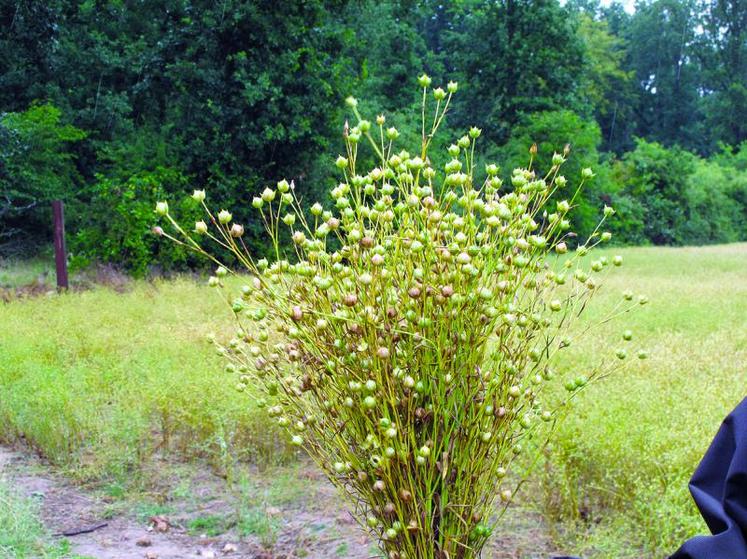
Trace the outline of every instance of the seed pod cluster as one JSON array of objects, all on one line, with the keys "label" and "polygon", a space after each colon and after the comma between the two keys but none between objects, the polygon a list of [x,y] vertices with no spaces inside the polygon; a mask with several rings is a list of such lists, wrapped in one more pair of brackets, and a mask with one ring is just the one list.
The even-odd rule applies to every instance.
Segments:
[{"label": "seed pod cluster", "polygon": [[[447,164],[437,169],[429,157],[429,147],[449,109],[457,83],[428,92],[432,79],[422,74],[423,111],[434,105],[434,114],[422,121],[423,140],[412,152],[397,146],[398,132],[381,116],[372,123],[361,116],[355,98],[346,100],[358,124],[344,127],[345,151],[332,162],[340,176],[327,201],[304,208],[291,180],[264,189],[252,202],[265,224],[277,254],[274,263],[252,257],[241,240],[245,230],[226,209],[214,217],[206,204],[204,190],[194,194],[210,218],[192,226],[199,240],[214,239],[233,252],[251,278],[235,297],[226,297],[240,325],[239,334],[225,346],[215,344],[240,375],[239,388],[254,385],[269,416],[288,432],[292,444],[304,447],[356,506],[357,515],[389,558],[476,558],[493,528],[488,524],[495,506],[507,506],[514,493],[507,472],[543,426],[556,420],[556,411],[541,398],[545,386],[556,378],[550,364],[557,353],[573,343],[571,325],[599,288],[601,276],[623,263],[620,257],[589,260],[589,253],[609,236],[598,231],[581,243],[569,230],[573,202],[554,198],[566,181],[559,171],[569,153],[554,156],[550,170],[533,168],[534,146],[527,167],[513,170],[503,181],[498,164],[488,164],[480,181],[473,152],[481,130],[472,127],[449,147]],[[563,380],[569,397],[612,369],[604,367]],[[207,256],[208,252],[170,217],[166,203],[156,208],[178,231],[173,239]],[[365,170],[358,162],[365,141],[373,151],[376,164]],[[648,301],[626,294],[613,315]],[[220,267],[209,284],[225,290],[226,267]],[[620,348],[611,367],[620,367],[628,352]],[[595,174],[584,170],[580,187]],[[627,329],[622,336],[626,343],[635,337]],[[614,214],[611,208],[603,212],[602,222]],[[293,242],[280,246],[285,234]],[[218,232],[208,233],[206,222]]]}]

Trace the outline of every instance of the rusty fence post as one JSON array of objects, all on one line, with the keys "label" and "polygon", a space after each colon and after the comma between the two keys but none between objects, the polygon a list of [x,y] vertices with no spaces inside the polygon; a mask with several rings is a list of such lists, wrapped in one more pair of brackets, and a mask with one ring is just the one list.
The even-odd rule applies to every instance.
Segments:
[{"label": "rusty fence post", "polygon": [[68,288],[68,281],[67,260],[65,240],[64,217],[64,206],[62,200],[56,200],[52,202],[54,229],[54,244],[57,284],[58,288],[63,289]]}]

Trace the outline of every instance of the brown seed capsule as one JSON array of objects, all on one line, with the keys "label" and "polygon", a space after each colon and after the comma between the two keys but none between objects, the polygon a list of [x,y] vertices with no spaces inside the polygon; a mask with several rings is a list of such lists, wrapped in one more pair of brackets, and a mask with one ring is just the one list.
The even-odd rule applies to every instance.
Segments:
[{"label": "brown seed capsule", "polygon": [[164,230],[159,226],[154,226],[152,229],[153,234],[158,235],[156,236],[161,236],[164,234]]},{"label": "brown seed capsule", "polygon": [[506,408],[502,406],[501,406],[497,408],[495,412],[495,415],[500,418],[504,417],[506,414]]},{"label": "brown seed capsule", "polygon": [[392,515],[396,512],[396,508],[394,504],[390,502],[386,503],[383,509],[383,512],[387,515]]},{"label": "brown seed capsule", "polygon": [[360,245],[364,248],[370,248],[374,246],[374,241],[371,237],[367,236],[365,236],[360,240]]},{"label": "brown seed capsule", "polygon": [[413,533],[418,531],[419,527],[416,521],[417,520],[412,519],[408,524],[407,528],[408,532]]},{"label": "brown seed capsule", "polygon": [[381,491],[383,492],[385,488],[385,483],[381,480],[377,480],[373,485],[373,489],[377,491]]},{"label": "brown seed capsule", "polygon": [[231,228],[230,231],[230,235],[235,238],[238,238],[244,235],[244,228],[241,224],[234,223]]},{"label": "brown seed capsule", "polygon": [[412,494],[408,491],[404,489],[402,489],[399,493],[400,497],[404,502],[408,502],[412,500]]},{"label": "brown seed capsule", "polygon": [[294,306],[292,309],[291,313],[291,317],[294,322],[298,322],[302,320],[303,316],[303,312],[299,306]]},{"label": "brown seed capsule", "polygon": [[357,302],[357,295],[355,294],[348,294],[344,296],[343,301],[346,306],[351,307],[355,306]]},{"label": "brown seed capsule", "polygon": [[411,298],[415,299],[419,297],[421,293],[421,290],[417,287],[413,287],[408,290],[408,294]]},{"label": "brown seed capsule", "polygon": [[364,471],[359,471],[357,476],[359,480],[359,481],[363,482],[367,480],[368,477],[366,472]]},{"label": "brown seed capsule", "polygon": [[441,293],[443,297],[447,298],[451,297],[454,293],[454,288],[450,285],[446,285],[441,288]]},{"label": "brown seed capsule", "polygon": [[307,374],[303,376],[302,380],[302,384],[301,388],[302,392],[305,392],[310,390],[312,386],[312,381],[311,376]]}]

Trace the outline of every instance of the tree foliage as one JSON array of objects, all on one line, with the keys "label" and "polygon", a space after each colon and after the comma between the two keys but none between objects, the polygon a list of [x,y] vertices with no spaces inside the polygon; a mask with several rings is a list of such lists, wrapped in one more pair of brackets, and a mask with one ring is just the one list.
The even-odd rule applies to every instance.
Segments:
[{"label": "tree foliage", "polygon": [[[117,252],[118,244],[106,224],[119,200],[105,200],[103,193],[114,195],[133,178],[162,180],[158,189],[138,189],[139,196],[174,195],[185,186],[206,187],[235,208],[249,207],[249,193],[278,175],[292,178],[300,194],[315,196],[334,182],[325,165],[343,130],[342,101],[351,92],[367,100],[363,110],[385,115],[407,140],[419,134],[401,116],[420,101],[410,87],[416,74],[426,70],[437,84],[459,81],[462,97],[455,103],[441,148],[458,139],[475,122],[485,123],[482,133],[486,152],[504,155],[514,162],[520,151],[537,141],[541,158],[571,142],[578,164],[595,167],[595,185],[578,202],[592,208],[598,198],[631,205],[629,214],[646,210],[649,199],[632,200],[632,184],[647,184],[648,176],[633,175],[643,141],[660,145],[654,154],[664,169],[686,149],[701,158],[723,158],[724,149],[739,157],[747,137],[747,6],[746,0],[642,0],[630,14],[616,3],[604,8],[597,0],[521,0],[438,2],[431,0],[315,0],[283,2],[228,0],[217,4],[203,0],[90,0],[37,2],[0,0],[0,110],[4,116],[0,132],[0,192],[3,202],[0,229],[17,241],[44,239],[49,231],[46,203],[54,197],[69,201],[69,246],[82,257],[109,260],[142,272],[142,260],[159,256],[153,249]],[[734,238],[724,227],[707,227],[710,233],[635,230],[634,219],[619,231],[620,242],[717,242]],[[718,173],[720,162],[708,172],[729,182],[727,201],[743,216],[743,182]],[[262,226],[251,213],[239,209],[254,250],[266,250],[257,235]],[[685,191],[695,192],[685,176],[665,206],[690,203]],[[682,210],[684,216],[707,215],[701,204]],[[171,265],[188,265],[184,260],[166,258]],[[663,227],[681,222],[673,218],[661,221]]]}]

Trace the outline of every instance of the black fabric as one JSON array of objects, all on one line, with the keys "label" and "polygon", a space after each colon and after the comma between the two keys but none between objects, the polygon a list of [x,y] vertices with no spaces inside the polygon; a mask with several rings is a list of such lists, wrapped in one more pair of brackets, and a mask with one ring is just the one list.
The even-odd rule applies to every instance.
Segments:
[{"label": "black fabric", "polygon": [[737,407],[724,421],[703,459],[692,478],[689,487],[694,500],[713,535],[709,536],[697,536],[687,541],[670,559],[747,559],[747,397]]}]

